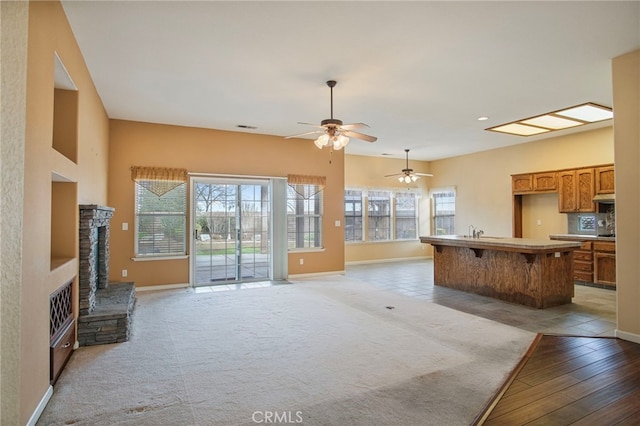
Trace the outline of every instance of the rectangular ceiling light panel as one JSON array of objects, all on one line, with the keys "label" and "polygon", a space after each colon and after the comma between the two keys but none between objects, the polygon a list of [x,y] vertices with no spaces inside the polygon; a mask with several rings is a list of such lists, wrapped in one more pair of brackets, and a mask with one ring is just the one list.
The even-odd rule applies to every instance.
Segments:
[{"label": "rectangular ceiling light panel", "polygon": [[534,117],[500,125],[485,129],[489,131],[493,131],[523,136],[528,136],[575,127],[582,125],[610,119],[614,118],[611,108],[591,103],[586,103],[581,105],[576,106]]},{"label": "rectangular ceiling light panel", "polygon": [[516,123],[511,123],[487,129],[488,130],[517,135],[522,136],[528,136],[543,133],[550,130],[537,127]]},{"label": "rectangular ceiling light panel", "polygon": [[557,115],[576,119],[590,123],[614,118],[613,117],[613,111],[609,108],[590,103],[570,108],[556,112]]}]

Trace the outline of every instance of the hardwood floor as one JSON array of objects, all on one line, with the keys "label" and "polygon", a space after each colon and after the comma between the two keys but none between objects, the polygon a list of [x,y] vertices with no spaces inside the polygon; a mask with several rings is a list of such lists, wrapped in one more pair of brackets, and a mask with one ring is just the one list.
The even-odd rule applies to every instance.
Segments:
[{"label": "hardwood floor", "polygon": [[640,345],[615,338],[597,337],[575,337],[539,335],[510,379],[475,424],[484,425],[640,425]]}]

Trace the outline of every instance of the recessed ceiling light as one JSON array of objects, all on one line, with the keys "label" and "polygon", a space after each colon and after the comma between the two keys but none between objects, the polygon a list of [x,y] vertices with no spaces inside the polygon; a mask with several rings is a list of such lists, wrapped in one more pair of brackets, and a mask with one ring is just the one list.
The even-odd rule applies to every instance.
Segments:
[{"label": "recessed ceiling light", "polygon": [[610,119],[613,119],[613,113],[611,108],[591,103],[587,103],[580,105],[521,120],[492,127],[484,130],[513,134],[523,136],[527,136],[575,127],[582,125]]},{"label": "recessed ceiling light", "polygon": [[485,116],[481,116],[476,119],[479,121],[485,121],[489,119],[489,117]]}]

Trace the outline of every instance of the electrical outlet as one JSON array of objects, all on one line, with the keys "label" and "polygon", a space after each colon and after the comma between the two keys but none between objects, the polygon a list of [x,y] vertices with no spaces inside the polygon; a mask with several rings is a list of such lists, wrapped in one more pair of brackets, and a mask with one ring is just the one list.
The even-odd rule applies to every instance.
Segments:
[{"label": "electrical outlet", "polygon": [[122,229],[123,231],[127,231],[128,229],[128,224],[127,222],[123,222],[122,225]]},{"label": "electrical outlet", "polygon": [[537,226],[541,226],[542,225],[542,221],[541,219],[537,219],[536,224]]},{"label": "electrical outlet", "polygon": [[127,277],[128,273],[127,269],[122,269],[122,273],[121,271],[122,277]]},{"label": "electrical outlet", "polygon": [[304,259],[302,258],[299,259],[299,264],[302,265],[304,264]]}]

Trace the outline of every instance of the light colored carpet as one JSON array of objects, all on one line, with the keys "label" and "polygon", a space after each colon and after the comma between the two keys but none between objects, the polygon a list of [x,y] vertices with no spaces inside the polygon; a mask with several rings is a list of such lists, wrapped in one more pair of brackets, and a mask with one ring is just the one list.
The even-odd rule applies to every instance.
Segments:
[{"label": "light colored carpet", "polygon": [[131,340],[125,343],[81,348],[75,352],[56,385],[54,394],[39,421],[38,425],[252,425],[267,419],[310,425],[469,425],[507,377],[532,342],[536,334],[420,300],[381,290],[367,284],[338,275],[300,280],[291,285],[208,293],[180,290],[138,294]]}]

